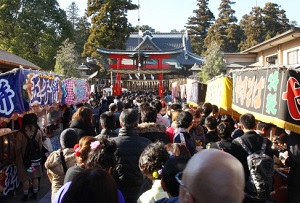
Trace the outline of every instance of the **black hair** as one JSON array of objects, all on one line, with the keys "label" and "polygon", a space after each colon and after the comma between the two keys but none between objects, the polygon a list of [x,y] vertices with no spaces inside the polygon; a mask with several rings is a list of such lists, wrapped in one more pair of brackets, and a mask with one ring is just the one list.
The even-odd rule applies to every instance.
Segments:
[{"label": "black hair", "polygon": [[25,132],[25,128],[26,126],[29,127],[30,130],[33,130],[33,127],[39,129],[41,128],[38,125],[38,119],[37,115],[33,113],[28,113],[30,114],[25,114],[22,119],[22,124],[21,131]]},{"label": "black hair", "polygon": [[203,114],[204,114],[208,116],[212,111],[212,104],[208,102],[207,102],[203,104],[202,108],[203,112],[202,110]]},{"label": "black hair", "polygon": [[215,130],[217,127],[218,123],[216,118],[212,116],[207,116],[209,117],[206,117],[205,121],[205,125],[207,128],[207,129],[211,130]]},{"label": "black hair", "polygon": [[240,120],[241,125],[244,126],[245,129],[249,130],[253,130],[255,128],[256,122],[254,115],[250,114],[251,113],[248,113],[241,115],[239,120]]},{"label": "black hair", "polygon": [[265,130],[270,130],[273,126],[274,125],[263,122],[259,121],[257,124],[257,130],[263,130],[261,129],[265,128]]},{"label": "black hair", "polygon": [[177,127],[186,128],[187,128],[192,124],[193,116],[190,112],[186,111],[181,111],[178,115],[176,120],[177,126]]},{"label": "black hair", "polygon": [[223,122],[221,122],[217,127],[217,132],[219,137],[227,140],[232,140],[231,136],[232,132],[232,129],[229,123]]},{"label": "black hair", "polygon": [[183,107],[179,104],[173,104],[169,107],[173,110],[181,110],[182,108]]},{"label": "black hair", "polygon": [[214,113],[218,113],[219,111],[219,107],[216,105],[212,105],[212,112]]},{"label": "black hair", "polygon": [[114,168],[116,165],[116,158],[114,153],[116,150],[116,142],[113,140],[108,138],[102,137],[101,137],[96,141],[99,141],[99,146],[95,149],[90,149],[87,161],[85,165],[88,168],[101,168],[107,170],[110,168],[114,169]]},{"label": "black hair", "polygon": [[79,173],[73,180],[68,190],[62,199],[61,203],[83,203],[87,202],[92,203],[97,203],[100,201],[103,203],[118,203],[118,191],[117,186],[112,176],[105,170],[99,168],[97,169],[86,169]]},{"label": "black hair", "polygon": [[[147,176],[148,178],[155,179],[161,179],[161,174],[158,173],[163,169],[165,163],[170,157],[170,156],[165,147],[164,143],[157,141],[159,142],[152,143],[150,144],[145,148],[140,156],[139,161],[139,167],[143,175]],[[152,176],[155,171],[157,176]]]},{"label": "black hair", "polygon": [[173,197],[175,197],[179,195],[179,183],[176,181],[175,176],[177,173],[182,172],[185,168],[190,158],[191,157],[186,156],[183,156],[179,157],[174,157],[170,159],[166,162],[162,172],[162,178],[166,187],[167,192]]},{"label": "black hair", "polygon": [[141,115],[141,121],[144,122],[151,122],[155,123],[157,118],[157,112],[155,108],[151,106],[146,106],[148,107],[144,107],[140,109]]},{"label": "black hair", "polygon": [[226,114],[225,114],[221,116],[221,121],[224,122],[229,123],[232,129],[235,129],[235,122],[231,116],[232,115]]},{"label": "black hair", "polygon": [[152,107],[156,108],[158,114],[161,110],[162,108],[162,104],[159,100],[155,100],[151,102],[150,105],[150,106],[154,106]]},{"label": "black hair", "polygon": [[109,111],[102,113],[100,116],[100,122],[102,126],[104,126],[105,129],[111,129],[111,130],[115,129],[116,123],[116,119],[112,112],[107,112]]}]

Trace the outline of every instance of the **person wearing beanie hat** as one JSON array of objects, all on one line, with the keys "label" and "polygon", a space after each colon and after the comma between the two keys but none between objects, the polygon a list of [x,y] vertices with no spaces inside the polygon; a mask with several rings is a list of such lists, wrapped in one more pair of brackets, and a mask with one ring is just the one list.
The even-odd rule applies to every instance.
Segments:
[{"label": "person wearing beanie hat", "polygon": [[78,132],[71,128],[68,128],[61,132],[60,137],[60,141],[61,149],[56,150],[58,151],[53,151],[48,157],[45,163],[45,167],[47,170],[47,174],[51,183],[52,187],[52,192],[51,199],[53,199],[55,194],[62,186],[64,182],[64,179],[67,169],[75,165],[76,161],[75,152],[73,147],[78,143]]},{"label": "person wearing beanie hat", "polygon": [[71,148],[73,148],[76,143],[77,145],[78,141],[78,135],[77,131],[71,128],[69,128],[65,129],[65,130],[61,132],[60,137],[60,144],[62,149]]}]

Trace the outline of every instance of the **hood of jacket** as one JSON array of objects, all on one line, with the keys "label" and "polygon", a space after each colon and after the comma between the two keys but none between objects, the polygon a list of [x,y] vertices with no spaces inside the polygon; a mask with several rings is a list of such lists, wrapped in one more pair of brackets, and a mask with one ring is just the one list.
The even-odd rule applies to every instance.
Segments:
[{"label": "hood of jacket", "polygon": [[[45,168],[48,169],[52,170],[56,168],[57,166],[61,166],[61,162],[60,155],[61,149],[58,150],[53,152],[52,152],[48,157],[45,163]],[[66,163],[75,161],[76,163],[76,159],[74,149],[70,148],[66,148],[68,149],[64,149],[63,152],[65,160]]]},{"label": "hood of jacket", "polygon": [[136,127],[138,134],[149,133],[166,133],[166,127],[164,125],[156,123],[148,122],[150,123],[143,123],[139,124],[137,128]]}]

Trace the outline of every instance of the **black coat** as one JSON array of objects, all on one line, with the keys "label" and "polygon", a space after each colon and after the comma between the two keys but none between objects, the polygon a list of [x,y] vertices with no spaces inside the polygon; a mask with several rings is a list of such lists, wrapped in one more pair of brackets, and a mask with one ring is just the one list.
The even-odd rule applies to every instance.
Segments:
[{"label": "black coat", "polygon": [[208,146],[209,144],[210,148],[219,149],[231,154],[232,154],[232,150],[231,148],[232,142],[225,139],[221,139],[221,141],[217,142],[212,142],[207,145]]},{"label": "black coat", "polygon": [[115,179],[117,184],[123,195],[126,203],[136,203],[138,198],[138,194],[143,182],[143,176],[139,168],[139,159],[141,154],[147,145],[148,145],[152,142],[150,140],[143,137],[141,137],[137,134],[136,130],[128,130],[125,128],[121,128],[119,132],[119,136],[113,139],[115,140],[117,145],[117,149],[115,153],[117,162],[116,169],[113,175]]},{"label": "black coat", "polygon": [[96,136],[96,132],[95,131],[92,127],[90,128],[87,127],[86,124],[77,120],[73,120],[70,125],[70,128],[73,128],[78,134],[79,139],[85,136]]},{"label": "black coat", "polygon": [[288,157],[285,162],[286,165],[290,167],[288,178],[288,185],[291,186],[296,187],[300,187],[300,135],[298,134],[291,133],[291,134],[287,136],[287,143],[288,153]]},{"label": "black coat", "polygon": [[[253,152],[260,151],[263,143],[263,139],[267,139],[253,131],[250,131],[246,132],[240,137],[245,145],[248,147],[251,152]],[[249,178],[250,173],[248,168],[247,159],[248,154],[244,149],[238,142],[235,138],[232,142],[231,150],[232,148],[232,153],[242,164],[244,168],[245,176],[245,180],[248,180]],[[272,158],[273,158],[273,152],[271,142],[267,142],[265,153],[266,154]]]},{"label": "black coat", "polygon": [[152,142],[159,141],[163,142],[165,144],[169,143],[169,138],[167,134],[166,133],[166,127],[163,125],[155,123],[140,123],[137,128],[137,134],[138,132],[139,136],[144,137],[152,141]]}]

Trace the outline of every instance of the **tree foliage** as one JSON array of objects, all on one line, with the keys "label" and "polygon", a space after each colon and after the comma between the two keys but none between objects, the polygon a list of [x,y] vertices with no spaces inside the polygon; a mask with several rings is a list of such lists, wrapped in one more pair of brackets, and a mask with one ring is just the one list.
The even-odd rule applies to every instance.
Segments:
[{"label": "tree foliage", "polygon": [[131,0],[104,0],[106,1],[98,0],[88,0],[87,16],[92,18],[91,19],[92,26],[90,30],[90,34],[87,41],[84,46],[83,56],[90,56],[94,58],[98,58],[97,47],[112,49],[126,49],[125,44],[132,30],[131,24],[128,22],[127,15],[128,10],[133,10],[138,8],[138,6],[131,3]]},{"label": "tree foliage", "polygon": [[72,2],[67,8],[66,12],[68,20],[71,22],[74,30],[76,29],[76,25],[77,25],[80,19],[79,13],[79,9],[75,2]]},{"label": "tree foliage", "polygon": [[56,62],[54,70],[55,73],[62,75],[66,78],[75,77],[80,77],[80,74],[77,68],[80,64],[80,57],[79,53],[75,50],[75,43],[69,41],[71,40],[67,39],[63,43],[59,48],[57,52],[56,58]]},{"label": "tree foliage", "polygon": [[205,39],[207,35],[209,27],[212,25],[215,19],[213,14],[208,7],[209,0],[197,0],[197,9],[192,12],[196,15],[188,18],[188,22],[186,26],[187,29],[189,33],[191,41],[191,45],[194,53],[199,55],[204,54],[205,49],[204,42]]},{"label": "tree foliage", "polygon": [[224,53],[221,49],[217,42],[212,42],[210,47],[209,47],[207,51],[207,55],[205,57],[205,61],[203,67],[202,65],[202,70],[199,74],[199,77],[201,81],[205,83],[209,80],[221,74],[222,73],[222,69],[224,65],[223,60]]},{"label": "tree foliage", "polygon": [[210,47],[212,42],[217,42],[221,48],[224,52],[237,52],[238,50],[238,44],[240,43],[241,35],[241,30],[238,24],[236,24],[237,20],[238,19],[234,16],[235,12],[231,7],[231,5],[235,4],[235,2],[228,0],[221,0],[221,1],[219,8],[218,7],[219,13],[218,17],[213,25],[209,28],[207,36],[205,40],[205,45],[206,47]]},{"label": "tree foliage", "polygon": [[138,25],[134,27],[133,28],[133,32],[139,32],[139,30],[143,31],[143,32],[147,30],[148,30],[152,33],[155,33],[155,29],[151,27],[148,25],[144,25],[138,26]]},{"label": "tree foliage", "polygon": [[0,48],[13,53],[28,60],[45,70],[49,70],[53,69],[55,62],[54,57],[59,46],[65,39],[72,36],[72,29],[71,24],[67,20],[65,11],[59,8],[56,0],[41,1],[31,0],[13,0],[11,1],[5,1],[0,8],[0,32],[1,36],[0,43]]}]

